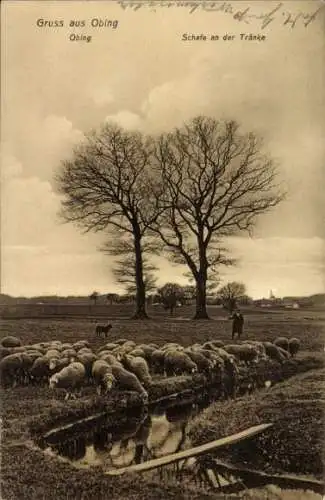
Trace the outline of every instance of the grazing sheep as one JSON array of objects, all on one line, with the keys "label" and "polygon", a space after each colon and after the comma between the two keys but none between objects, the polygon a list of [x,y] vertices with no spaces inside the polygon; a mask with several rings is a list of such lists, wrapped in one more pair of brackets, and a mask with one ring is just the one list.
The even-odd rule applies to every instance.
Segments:
[{"label": "grazing sheep", "polygon": [[20,382],[23,384],[27,384],[31,382],[31,378],[30,371],[36,359],[43,356],[40,353],[36,352],[23,352],[22,354],[21,352],[22,364],[22,368]]},{"label": "grazing sheep", "polygon": [[90,348],[86,347],[84,347],[78,350],[77,351],[77,355],[86,354],[93,354],[93,352]]},{"label": "grazing sheep", "polygon": [[121,360],[125,368],[132,373],[134,373],[142,384],[146,387],[150,385],[152,380],[146,360],[141,357],[135,357],[128,355],[124,355]]},{"label": "grazing sheep", "polygon": [[156,350],[152,352],[150,361],[149,362],[152,372],[158,374],[163,375],[164,373],[164,363],[165,353],[164,351],[160,349],[156,349]]},{"label": "grazing sheep", "polygon": [[19,380],[21,380],[23,376],[23,359],[21,353],[14,353],[16,354],[11,354],[7,356],[0,361],[0,377],[1,385],[4,387],[10,386],[15,387]]},{"label": "grazing sheep", "polygon": [[287,338],[285,337],[277,337],[273,343],[277,346],[280,347],[288,352],[289,350],[289,342]]},{"label": "grazing sheep", "polygon": [[8,348],[19,347],[21,346],[21,342],[19,338],[12,336],[7,336],[2,339],[1,342],[2,347]]},{"label": "grazing sheep", "polygon": [[107,343],[103,346],[99,348],[98,352],[103,351],[101,350],[106,350],[110,351],[117,348],[119,344],[115,343],[109,342],[111,343]]},{"label": "grazing sheep", "polygon": [[227,352],[234,355],[238,360],[248,364],[251,362],[255,362],[258,359],[259,355],[259,350],[254,346],[250,344],[232,344],[228,345],[225,345],[224,348]]},{"label": "grazing sheep", "polygon": [[203,348],[213,350],[217,348],[222,348],[224,346],[224,342],[216,340],[212,340],[214,341],[209,341],[204,343],[203,346]]},{"label": "grazing sheep", "polygon": [[27,349],[32,349],[40,352],[45,355],[46,349],[45,347],[40,344],[42,343],[37,343],[39,344],[33,344],[25,347],[29,348]]},{"label": "grazing sheep", "polygon": [[121,357],[122,356],[131,352],[134,348],[134,347],[128,344],[124,344],[111,351],[112,353],[113,354]]},{"label": "grazing sheep", "polygon": [[[68,343],[62,343],[61,346],[60,345],[62,351],[66,349],[71,349],[73,348],[77,350],[74,346],[75,345],[77,345],[77,348],[79,348],[79,343],[78,341],[76,344]],[[82,341],[82,345],[80,345],[80,347],[83,347],[84,345],[82,340],[81,343]]]},{"label": "grazing sheep", "polygon": [[92,366],[92,376],[96,386],[99,396],[103,390],[105,394],[111,390],[113,386],[116,381],[114,376],[112,372],[112,367],[108,363],[103,360],[95,360]]},{"label": "grazing sheep", "polygon": [[131,340],[127,340],[124,344],[124,346],[126,345],[128,346],[132,346],[130,347],[135,348],[137,346],[136,342],[135,342]]},{"label": "grazing sheep", "polygon": [[259,352],[259,357],[260,359],[264,359],[266,358],[266,354],[265,347],[262,342],[258,341],[251,340],[244,340],[241,345],[246,344],[255,346],[256,348]]},{"label": "grazing sheep", "polygon": [[[47,382],[48,379],[51,374],[51,372],[50,365],[51,361],[48,357],[42,356],[43,357],[38,357],[33,363],[29,371],[30,377],[32,382],[40,383]],[[57,358],[52,358],[55,359],[59,359]]]},{"label": "grazing sheep", "polygon": [[188,355],[183,352],[174,349],[166,351],[164,361],[164,368],[167,376],[179,375],[184,374],[192,374],[197,372],[198,370],[196,363],[194,363]]},{"label": "grazing sheep", "polygon": [[101,335],[102,333],[106,339],[108,336],[109,331],[112,329],[112,325],[108,323],[105,325],[103,325],[97,324],[95,330],[96,336],[100,337]]},{"label": "grazing sheep", "polygon": [[102,355],[98,358],[103,360],[106,362],[110,365],[112,365],[116,364],[120,366],[124,366],[118,360],[115,356],[110,353],[105,353],[105,355]]},{"label": "grazing sheep", "polygon": [[40,350],[33,348],[31,348],[27,346],[26,349],[26,353],[31,354],[38,354],[38,356],[43,356],[43,352]]},{"label": "grazing sheep", "polygon": [[85,340],[80,340],[78,341],[71,345],[72,344],[62,344],[67,347],[64,348],[73,348],[78,351],[82,348],[89,348],[90,346],[89,342]]},{"label": "grazing sheep", "polygon": [[49,385],[50,389],[60,388],[65,389],[66,393],[65,400],[67,400],[72,393],[72,390],[80,388],[85,379],[86,373],[85,366],[79,362],[75,362],[70,364],[59,372],[51,376],[49,381]]},{"label": "grazing sheep", "polygon": [[294,357],[298,352],[300,348],[300,340],[296,338],[290,338],[289,341],[289,351],[292,357]]},{"label": "grazing sheep", "polygon": [[[67,348],[69,349],[65,349],[61,352],[61,356],[70,358],[72,362],[75,358],[76,358],[77,354],[76,350],[72,348]],[[77,353],[80,354],[80,351]],[[87,348],[82,348],[85,349]]]},{"label": "grazing sheep", "polygon": [[148,346],[149,347],[153,348],[154,349],[159,349],[159,346],[157,344],[153,343],[149,343]]},{"label": "grazing sheep", "polygon": [[91,353],[87,353],[77,354],[76,360],[84,365],[86,372],[86,378],[88,383],[91,381],[92,377],[92,367],[94,362],[98,359],[96,355],[95,354],[90,352]]},{"label": "grazing sheep", "polygon": [[225,345],[223,341],[219,340],[216,340],[212,341],[213,346],[216,348],[221,348]]},{"label": "grazing sheep", "polygon": [[25,384],[29,382],[29,371],[35,359],[35,355],[30,355],[25,352],[21,352],[17,353],[11,354],[1,360],[0,365],[0,369],[1,381],[2,385],[15,387],[18,383]]},{"label": "grazing sheep", "polygon": [[62,357],[60,358],[54,358],[50,359],[49,364],[50,374],[52,375],[60,371],[65,367],[69,365],[71,361],[68,357]]},{"label": "grazing sheep", "polygon": [[209,359],[197,350],[193,350],[190,348],[188,348],[184,350],[184,351],[197,366],[199,372],[204,374],[209,375],[212,373],[213,367],[214,366],[212,360]]},{"label": "grazing sheep", "polygon": [[51,350],[55,350],[60,352],[62,349],[62,344],[59,342],[52,342],[48,347],[47,351]]},{"label": "grazing sheep", "polygon": [[272,359],[281,363],[282,363],[287,360],[287,356],[284,355],[284,351],[288,356],[288,353],[282,349],[274,344],[270,342],[263,342],[264,348],[265,346],[266,355]]},{"label": "grazing sheep", "polygon": [[[145,352],[142,348],[136,347],[136,348],[132,350],[129,354],[134,357],[142,357],[144,359],[148,358],[147,357],[145,353]],[[150,356],[148,356],[149,360],[150,358]]]},{"label": "grazing sheep", "polygon": [[126,339],[118,339],[114,341],[115,344],[122,345],[127,342],[129,341]]},{"label": "grazing sheep", "polygon": [[147,392],[138,379],[135,375],[117,364],[113,364],[111,367],[114,376],[118,384],[122,389],[127,390],[138,392],[142,396],[144,403],[148,403],[148,394]]},{"label": "grazing sheep", "polygon": [[104,350],[98,351],[97,356],[100,358],[107,355],[107,354],[113,356],[115,355],[111,352],[113,351],[107,350],[106,349]]},{"label": "grazing sheep", "polygon": [[59,351],[56,349],[49,349],[45,354],[44,356],[49,359],[54,358],[59,358],[60,356],[60,351]]},{"label": "grazing sheep", "polygon": [[161,350],[165,351],[174,350],[183,351],[184,349],[184,347],[177,343],[165,343],[161,348]]},{"label": "grazing sheep", "polygon": [[157,349],[151,345],[141,344],[140,344],[134,349],[138,349],[144,352],[145,356],[145,357],[149,359],[153,351]]},{"label": "grazing sheep", "polygon": [[277,347],[280,352],[285,358],[286,359],[290,359],[290,353],[286,350],[282,348],[279,346],[277,346]]},{"label": "grazing sheep", "polygon": [[202,348],[200,349],[196,349],[196,353],[197,351],[199,352],[212,362],[213,368],[213,370],[216,366],[220,365],[221,362],[223,362],[223,359],[216,351]]}]

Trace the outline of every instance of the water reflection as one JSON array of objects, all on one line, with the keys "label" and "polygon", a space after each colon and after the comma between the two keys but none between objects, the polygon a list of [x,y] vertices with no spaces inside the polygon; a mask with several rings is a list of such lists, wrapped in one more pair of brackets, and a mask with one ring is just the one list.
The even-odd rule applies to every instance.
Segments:
[{"label": "water reflection", "polygon": [[50,449],[61,456],[73,462],[75,466],[88,467],[95,465],[101,465],[107,470],[114,468],[124,467],[180,451],[185,445],[187,433],[187,427],[189,419],[199,412],[199,406],[189,403],[182,405],[158,406],[142,419],[134,419],[122,427],[115,426],[114,428],[105,426],[100,427],[96,426],[92,432],[70,436],[65,436],[65,440],[50,444]]},{"label": "water reflection", "polygon": [[[161,404],[151,409],[150,414],[130,418],[125,422],[117,418],[113,426],[101,421],[96,423],[93,427],[86,432],[72,435],[64,434],[64,440],[50,444],[48,449],[71,462],[76,466],[82,468],[88,468],[92,466],[102,466],[106,471],[139,463],[180,451],[188,447],[187,438],[187,427],[190,419],[201,411],[208,405],[208,401],[199,404],[190,402],[183,404]],[[307,489],[311,495],[307,498],[316,499],[323,491],[322,484],[314,485],[307,482],[304,486],[299,481],[263,476],[255,473],[239,471],[225,466],[219,461],[215,459],[212,455],[186,459],[147,472],[154,480],[174,482],[182,481],[189,485],[211,489],[215,489],[224,494],[234,494],[245,489],[247,491],[259,491],[258,488],[266,488],[271,484],[276,484],[278,488],[289,490],[295,489],[296,494],[303,498]]]}]

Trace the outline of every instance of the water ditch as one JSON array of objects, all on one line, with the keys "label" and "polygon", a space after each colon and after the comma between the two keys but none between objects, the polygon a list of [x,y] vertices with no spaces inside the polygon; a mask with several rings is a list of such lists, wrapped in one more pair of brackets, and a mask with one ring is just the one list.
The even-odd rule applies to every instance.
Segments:
[{"label": "water ditch", "polygon": [[[142,463],[187,449],[191,447],[187,432],[188,425],[193,417],[198,415],[212,403],[212,397],[205,394],[194,399],[192,395],[184,396],[182,402],[170,400],[151,405],[148,409],[129,410],[123,417],[116,414],[113,420],[101,415],[85,428],[85,423],[71,425],[70,427],[52,431],[38,440],[38,444],[46,453],[68,462],[74,467],[89,470],[93,467],[100,467],[104,473],[115,472],[119,469]],[[272,487],[285,498],[284,491],[305,497],[307,490],[309,499],[320,499],[325,490],[321,481],[289,475],[270,475],[243,467],[234,466],[219,460],[216,452],[198,457],[192,457],[145,472],[152,480],[175,482],[217,491],[223,494],[236,494],[244,490],[262,494],[263,489]],[[246,443],[249,450],[249,439]]]},{"label": "water ditch", "polygon": [[[90,471],[94,467],[98,467],[107,475],[122,468],[142,463],[192,447],[188,434],[189,422],[214,401],[221,398],[215,387],[207,388],[204,378],[200,375],[191,377],[177,377],[159,380],[152,386],[149,401],[149,407],[145,408],[131,396],[121,397],[121,394],[111,395],[109,401],[100,400],[92,401],[80,408],[46,416],[35,421],[32,434],[39,447],[46,453],[68,462],[74,467]],[[305,492],[309,491],[308,498],[319,498],[324,492],[324,484],[311,478],[283,475],[271,476],[259,471],[236,467],[229,463],[220,462],[217,452],[186,459],[145,472],[156,481],[182,482],[210,489],[216,489],[222,493],[237,493],[243,490],[253,491],[275,485],[282,490],[295,491],[293,498],[306,496]],[[307,357],[296,362],[290,361],[281,367],[272,363],[247,371],[240,377],[238,385],[240,395],[251,392],[251,388],[268,387],[294,375],[318,367],[319,361]],[[252,441],[246,439],[241,445],[247,448],[248,456]],[[113,408],[117,411],[106,411]]]}]

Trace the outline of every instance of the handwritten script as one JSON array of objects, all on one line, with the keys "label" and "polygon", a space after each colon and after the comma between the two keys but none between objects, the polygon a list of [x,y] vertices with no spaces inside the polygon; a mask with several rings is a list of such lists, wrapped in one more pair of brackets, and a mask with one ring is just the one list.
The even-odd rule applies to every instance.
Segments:
[{"label": "handwritten script", "polygon": [[158,8],[170,8],[174,7],[185,8],[192,14],[199,10],[210,12],[220,12],[232,16],[234,20],[247,24],[249,24],[253,21],[258,22],[262,30],[272,23],[277,22],[290,28],[294,28],[299,24],[307,28],[316,18],[324,6],[324,3],[311,12],[298,11],[294,12],[288,11],[283,3],[279,3],[275,6],[264,12],[258,12],[250,5],[245,8],[238,8],[238,5],[229,2],[219,1],[201,1],[197,0],[181,1],[177,0],[171,1],[147,0],[149,1],[131,0],[117,0],[123,10],[129,9],[136,11],[142,8],[147,7],[154,11]]}]

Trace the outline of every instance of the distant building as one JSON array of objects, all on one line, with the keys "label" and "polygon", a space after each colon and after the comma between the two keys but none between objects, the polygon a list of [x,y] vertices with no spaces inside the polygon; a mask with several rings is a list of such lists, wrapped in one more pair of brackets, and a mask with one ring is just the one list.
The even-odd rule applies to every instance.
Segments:
[{"label": "distant building", "polygon": [[295,301],[293,301],[289,299],[283,299],[283,306],[288,309],[299,309],[300,307],[299,303]]}]

